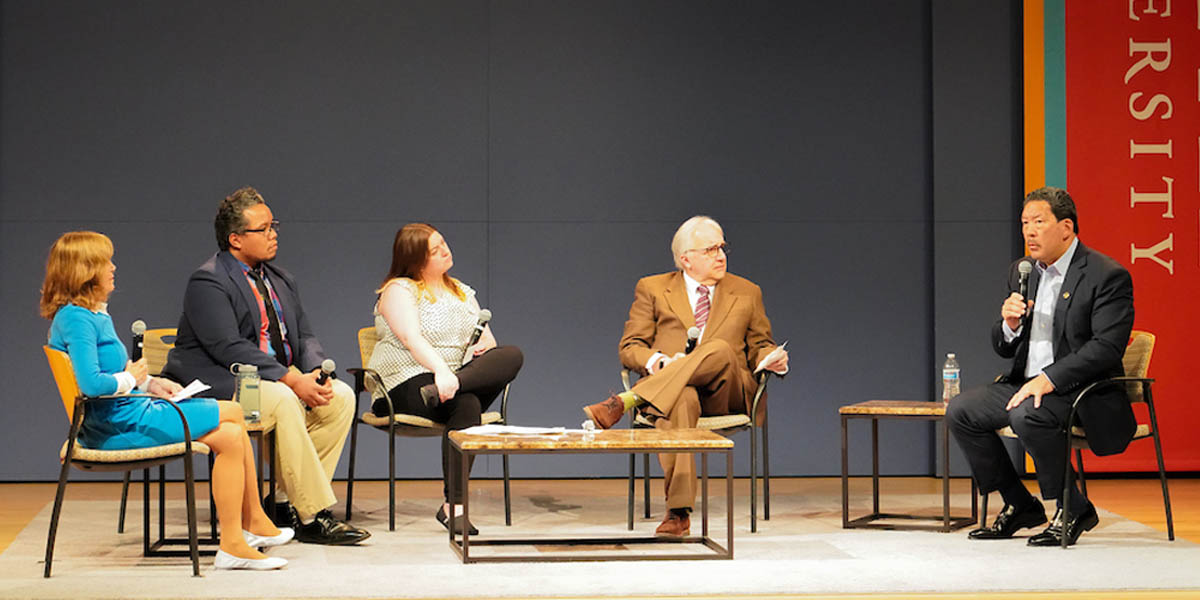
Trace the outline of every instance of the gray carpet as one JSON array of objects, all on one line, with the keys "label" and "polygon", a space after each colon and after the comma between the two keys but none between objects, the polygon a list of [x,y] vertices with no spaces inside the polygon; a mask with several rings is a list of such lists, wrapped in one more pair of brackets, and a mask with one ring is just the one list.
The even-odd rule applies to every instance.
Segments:
[{"label": "gray carpet", "polygon": [[[432,518],[436,503],[425,500],[400,501],[395,532],[387,532],[386,500],[357,503],[356,522],[375,534],[363,547],[324,547],[292,543],[271,551],[292,561],[285,571],[263,573],[214,571],[211,557],[202,560],[203,578],[192,578],[187,559],[141,558],[140,506],[131,509],[132,532],[115,534],[116,501],[71,501],[65,504],[54,565],[54,578],[43,580],[41,563],[50,511],[48,505],[0,557],[0,598],[297,597],[486,597],[869,593],[1008,591],[1200,589],[1200,548],[1188,541],[1167,542],[1165,534],[1101,510],[1101,524],[1068,551],[1026,547],[1024,539],[984,542],[968,541],[963,531],[948,534],[840,529],[840,500],[832,495],[774,495],[772,519],[750,535],[747,500],[741,499],[735,510],[735,561],[711,561],[460,564],[448,545],[445,532]],[[473,519],[486,536],[626,534],[624,497],[558,497],[544,489],[530,490],[514,483],[514,527],[505,528],[498,488],[473,494]],[[891,510],[936,506],[941,496],[930,494],[887,498]],[[716,538],[724,540],[723,500],[714,504]],[[181,502],[171,501],[168,514],[177,531],[184,520]],[[658,519],[637,521],[638,532],[651,533]]]}]

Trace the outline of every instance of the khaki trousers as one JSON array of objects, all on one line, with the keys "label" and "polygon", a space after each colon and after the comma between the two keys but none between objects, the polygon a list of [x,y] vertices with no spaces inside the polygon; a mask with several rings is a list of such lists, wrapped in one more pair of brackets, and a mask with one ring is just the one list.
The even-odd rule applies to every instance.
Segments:
[{"label": "khaki trousers", "polygon": [[[631,390],[651,405],[649,410],[662,416],[654,423],[657,429],[682,429],[695,427],[701,415],[722,415],[745,411],[745,397],[743,381],[737,365],[744,362],[724,340],[715,339],[702,344],[690,354],[671,363],[656,374],[640,379]],[[659,454],[659,460],[664,472],[664,483],[667,509],[694,507],[697,484],[695,462],[692,453],[682,454]]]},{"label": "khaki trousers", "polygon": [[303,521],[309,521],[320,511],[336,504],[337,500],[330,485],[354,417],[355,399],[353,390],[340,380],[332,380],[334,395],[329,404],[306,411],[304,404],[287,385],[277,381],[263,380],[260,385],[263,424],[275,423],[276,470],[279,475],[279,484]]}]

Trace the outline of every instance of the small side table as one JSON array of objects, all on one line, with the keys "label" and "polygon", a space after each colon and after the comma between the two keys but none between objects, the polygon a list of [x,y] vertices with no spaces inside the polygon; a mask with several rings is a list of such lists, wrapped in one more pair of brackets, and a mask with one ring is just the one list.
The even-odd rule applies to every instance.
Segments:
[{"label": "small side table", "polygon": [[[971,478],[971,515],[955,517],[950,515],[949,438],[948,425],[945,420],[945,406],[940,402],[873,400],[840,407],[839,412],[841,419],[842,501],[842,528],[861,528],[951,531],[976,523],[978,519],[977,492],[975,482]],[[878,424],[880,419],[919,420],[930,420],[939,422],[943,439],[941,447],[942,463],[943,510],[941,517],[880,512],[880,504]],[[872,451],[873,510],[871,514],[853,519],[849,518],[848,439],[848,422],[852,419],[869,419],[871,423]],[[879,520],[935,520],[935,524],[912,524],[878,523]]]}]

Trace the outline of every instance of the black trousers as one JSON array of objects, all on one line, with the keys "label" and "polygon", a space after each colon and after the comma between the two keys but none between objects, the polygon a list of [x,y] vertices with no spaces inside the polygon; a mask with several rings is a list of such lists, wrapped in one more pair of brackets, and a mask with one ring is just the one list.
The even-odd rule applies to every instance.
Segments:
[{"label": "black trousers", "polygon": [[[457,477],[461,467],[458,454],[451,453],[447,433],[481,424],[481,416],[510,382],[514,380],[523,363],[523,353],[515,346],[498,346],[475,358],[456,373],[459,380],[459,390],[453,398],[442,402],[432,411],[426,406],[419,392],[421,387],[434,383],[433,373],[420,373],[389,390],[388,395],[396,412],[420,416],[445,425],[442,441],[442,463],[444,491],[448,503],[461,503],[462,484],[455,485],[456,497],[450,499],[448,493],[450,477]],[[388,416],[388,409],[384,399],[377,399],[373,405],[373,412],[378,416]]]},{"label": "black trousers", "polygon": [[[1006,448],[996,430],[1010,425],[1034,461],[1041,495],[1045,500],[1058,499],[1062,496],[1064,470],[1071,469],[1072,486],[1076,477],[1068,459],[1064,427],[1075,395],[1050,394],[1043,396],[1040,408],[1034,408],[1033,398],[1029,397],[1011,411],[1004,410],[1010,398],[1024,383],[994,383],[983,387],[969,389],[950,401],[946,414],[950,430],[969,461],[973,475],[982,493],[1010,489],[1020,481]],[[1071,495],[1081,498],[1075,490]]]}]

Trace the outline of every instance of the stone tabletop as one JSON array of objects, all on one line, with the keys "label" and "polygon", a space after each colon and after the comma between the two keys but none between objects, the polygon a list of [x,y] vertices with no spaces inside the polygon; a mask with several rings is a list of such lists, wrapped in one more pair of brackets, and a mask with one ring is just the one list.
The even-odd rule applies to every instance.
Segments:
[{"label": "stone tabletop", "polygon": [[449,437],[452,444],[464,450],[615,450],[648,451],[672,449],[725,449],[734,447],[733,441],[711,431],[695,429],[665,430],[646,429],[611,429],[592,432],[572,431],[556,434],[528,435],[476,435],[458,431],[450,432]]},{"label": "stone tabletop", "polygon": [[933,401],[872,400],[839,407],[839,414],[846,415],[874,415],[897,416],[945,416],[945,405],[939,401]]}]

